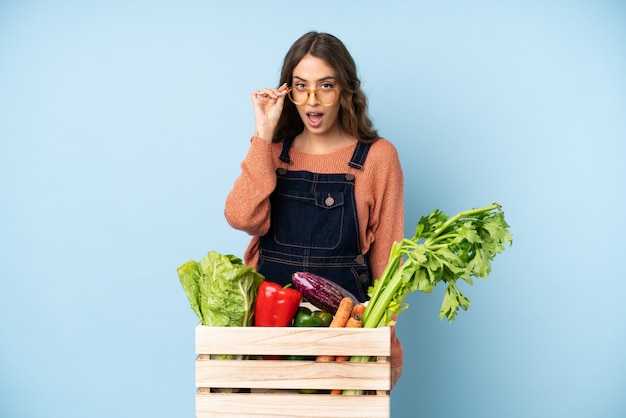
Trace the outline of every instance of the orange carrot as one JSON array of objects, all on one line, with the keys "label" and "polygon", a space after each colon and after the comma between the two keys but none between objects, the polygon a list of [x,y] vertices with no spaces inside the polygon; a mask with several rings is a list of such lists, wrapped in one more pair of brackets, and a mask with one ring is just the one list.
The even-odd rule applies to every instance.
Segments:
[{"label": "orange carrot", "polygon": [[354,305],[354,306],[351,313],[351,317],[357,319],[357,320],[361,320],[366,307],[363,303],[358,303]]},{"label": "orange carrot", "polygon": [[[329,326],[329,327],[333,328],[335,327],[340,328],[345,327],[347,322],[350,317],[352,310],[354,306],[354,301],[348,297],[344,297],[341,301],[333,318]],[[334,356],[324,355],[319,355],[315,360],[322,362],[330,362],[334,361]]]},{"label": "orange carrot", "polygon": [[354,318],[349,318],[349,319],[346,324],[346,328],[362,328],[362,322],[360,319]]},{"label": "orange carrot", "polygon": [[341,301],[336,313],[335,313],[334,317],[329,326],[330,327],[345,327],[346,324],[351,315],[354,306],[354,302],[351,298],[344,297]]}]

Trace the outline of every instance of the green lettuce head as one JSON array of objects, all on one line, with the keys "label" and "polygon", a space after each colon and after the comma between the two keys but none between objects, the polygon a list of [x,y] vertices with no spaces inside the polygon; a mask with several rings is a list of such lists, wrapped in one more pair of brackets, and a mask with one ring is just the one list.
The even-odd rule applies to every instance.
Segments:
[{"label": "green lettuce head", "polygon": [[249,266],[244,265],[241,259],[232,255],[223,255],[211,250],[208,255],[198,262],[191,260],[180,266],[177,270],[180,282],[187,296],[192,308],[205,326],[251,326],[253,322],[254,303],[260,283],[264,281],[264,277]]}]

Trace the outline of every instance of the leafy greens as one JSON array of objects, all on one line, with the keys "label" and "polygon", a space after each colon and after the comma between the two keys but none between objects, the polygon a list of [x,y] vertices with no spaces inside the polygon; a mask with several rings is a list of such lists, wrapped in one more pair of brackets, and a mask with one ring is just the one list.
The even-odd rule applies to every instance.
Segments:
[{"label": "leafy greens", "polygon": [[251,326],[253,322],[254,303],[260,284],[265,278],[249,266],[244,265],[241,259],[232,255],[222,255],[212,250],[198,262],[191,260],[180,266],[177,270],[180,282],[186,294],[192,308],[205,326]]},{"label": "leafy greens", "polygon": [[388,263],[382,275],[369,290],[370,300],[363,317],[363,327],[380,327],[394,324],[393,318],[409,306],[403,302],[408,294],[417,290],[427,293],[433,291],[436,285],[441,282],[448,283],[440,310],[440,319],[447,318],[450,323],[454,320],[459,309],[467,310],[471,304],[468,298],[462,294],[456,283],[459,278],[472,285],[472,277],[487,278],[491,271],[491,262],[498,253],[503,252],[506,244],[511,245],[512,239],[501,206],[495,203],[489,206],[463,211],[450,218],[438,209],[419,220],[414,237],[393,244]]}]

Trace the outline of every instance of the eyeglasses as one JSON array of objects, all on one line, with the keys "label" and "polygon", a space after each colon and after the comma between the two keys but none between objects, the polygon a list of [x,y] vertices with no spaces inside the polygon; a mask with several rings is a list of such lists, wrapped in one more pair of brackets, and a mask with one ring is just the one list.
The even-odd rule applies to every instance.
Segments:
[{"label": "eyeglasses", "polygon": [[315,93],[316,102],[322,106],[330,106],[336,103],[340,91],[338,88],[328,87],[322,87],[318,89],[314,89],[310,90],[296,85],[287,88],[288,96],[293,103],[297,105],[304,105],[309,99],[310,94]]}]

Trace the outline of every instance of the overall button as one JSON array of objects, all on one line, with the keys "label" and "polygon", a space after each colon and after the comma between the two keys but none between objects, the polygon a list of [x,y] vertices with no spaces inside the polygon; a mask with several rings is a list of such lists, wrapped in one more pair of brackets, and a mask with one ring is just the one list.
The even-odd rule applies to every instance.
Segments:
[{"label": "overall button", "polygon": [[364,283],[368,281],[368,276],[365,274],[361,274],[359,277],[359,281],[362,283]]},{"label": "overall button", "polygon": [[359,264],[363,265],[365,261],[364,257],[362,256],[364,255],[359,255],[355,258],[355,262],[357,262]]},{"label": "overall button", "polygon": [[285,168],[281,167],[277,169],[277,173],[280,175],[285,175],[287,171]]},{"label": "overall button", "polygon": [[329,194],[325,201],[324,201],[327,206],[332,206],[335,202],[334,198]]},{"label": "overall button", "polygon": [[346,180],[351,181],[355,179],[355,176],[353,174],[349,173],[345,175]]}]

